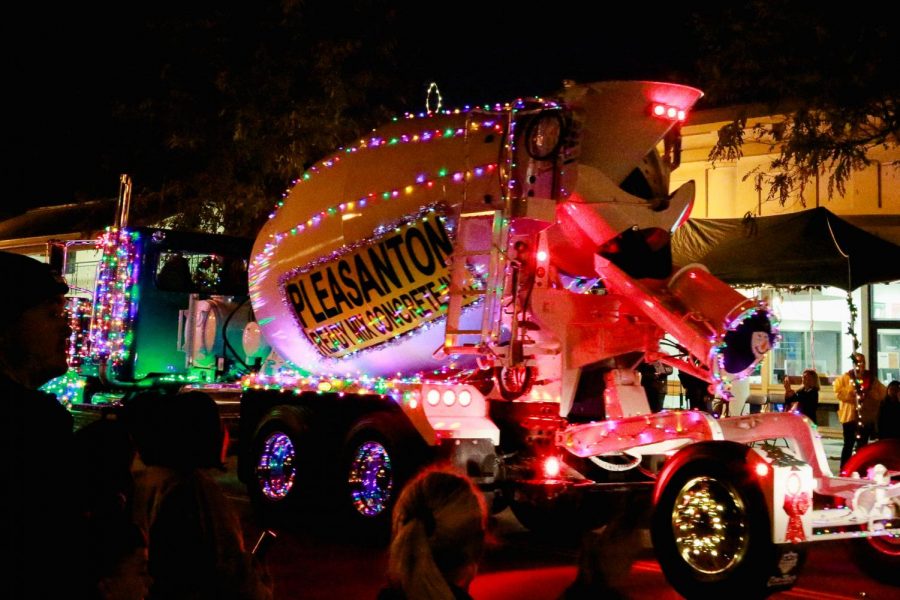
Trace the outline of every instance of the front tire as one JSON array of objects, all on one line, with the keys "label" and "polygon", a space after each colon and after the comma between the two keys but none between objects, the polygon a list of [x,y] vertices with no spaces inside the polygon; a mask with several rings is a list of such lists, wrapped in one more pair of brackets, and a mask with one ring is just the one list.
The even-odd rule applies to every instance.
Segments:
[{"label": "front tire", "polygon": [[[651,522],[651,535],[658,560],[669,583],[685,597],[763,597],[776,590],[768,588],[769,576],[776,570],[781,554],[771,539],[770,521],[762,490],[748,464],[748,455],[752,450],[739,444],[727,442],[697,443],[682,450],[668,469],[664,469],[657,488],[656,501]],[[798,564],[802,559],[799,553],[794,557]]]},{"label": "front tire", "polygon": [[[894,585],[900,585],[900,536],[879,536],[865,538],[852,541],[853,556],[860,569],[875,579]],[[888,439],[871,443],[865,446],[848,460],[843,470],[846,474],[858,473],[862,477],[866,477],[868,469],[878,464],[884,465],[889,471],[900,472],[900,440]],[[900,475],[895,474],[892,478],[893,483],[900,479]]]}]

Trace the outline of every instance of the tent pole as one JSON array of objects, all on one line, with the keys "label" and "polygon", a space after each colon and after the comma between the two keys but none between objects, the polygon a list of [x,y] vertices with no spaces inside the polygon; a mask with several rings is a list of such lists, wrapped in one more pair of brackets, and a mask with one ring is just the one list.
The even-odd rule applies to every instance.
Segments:
[{"label": "tent pole", "polygon": [[815,360],[814,324],[814,311],[813,288],[809,287],[809,300],[810,306],[809,310],[810,318],[810,363],[808,368],[816,369]]}]

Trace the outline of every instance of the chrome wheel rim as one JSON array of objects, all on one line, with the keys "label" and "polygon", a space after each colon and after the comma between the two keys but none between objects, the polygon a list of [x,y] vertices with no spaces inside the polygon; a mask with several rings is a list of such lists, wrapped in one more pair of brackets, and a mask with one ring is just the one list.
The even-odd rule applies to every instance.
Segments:
[{"label": "chrome wheel rim", "polygon": [[294,445],[289,436],[283,432],[277,431],[270,434],[265,441],[256,468],[256,475],[260,490],[265,497],[274,501],[280,501],[287,497],[293,487],[296,478],[295,455]]},{"label": "chrome wheel rim", "polygon": [[749,543],[746,508],[744,504],[730,485],[709,477],[697,477],[688,481],[677,494],[672,513],[672,529],[678,553],[691,568],[704,574],[715,575],[726,572],[740,564],[747,551]]},{"label": "chrome wheel rim", "polygon": [[391,498],[393,483],[391,460],[386,448],[378,442],[368,441],[358,447],[351,462],[348,479],[352,503],[356,511],[362,515],[369,517],[378,515],[385,510]]}]

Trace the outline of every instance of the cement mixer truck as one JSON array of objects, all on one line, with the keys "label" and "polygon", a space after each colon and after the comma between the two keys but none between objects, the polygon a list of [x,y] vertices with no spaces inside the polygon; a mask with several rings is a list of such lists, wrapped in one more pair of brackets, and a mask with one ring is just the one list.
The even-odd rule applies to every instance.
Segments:
[{"label": "cement mixer truck", "polygon": [[832,476],[815,426],[800,414],[772,413],[718,419],[702,411],[650,410],[636,367],[657,360],[707,381],[725,399],[732,381],[747,375],[778,340],[777,325],[767,307],[732,290],[700,265],[672,266],[669,236],[690,215],[694,183],[669,191],[669,174],[680,162],[680,125],[702,92],[686,86],[651,82],[610,82],[567,86],[558,96],[456,111],[433,111],[398,119],[313,165],[284,196],[253,243],[217,236],[115,226],[102,237],[96,291],[73,310],[72,362],[88,382],[88,403],[123,398],[143,388],[203,390],[224,404],[239,406],[239,473],[260,516],[276,519],[336,511],[360,533],[383,527],[404,481],[425,465],[444,461],[463,471],[489,494],[496,509],[508,506],[527,528],[548,530],[599,525],[611,516],[606,503],[616,493],[642,491],[653,496],[651,536],[661,567],[676,590],[689,597],[716,593],[758,596],[794,585],[808,541],[855,538],[869,568],[896,573],[900,556],[900,450],[883,441],[858,454],[843,476]]}]

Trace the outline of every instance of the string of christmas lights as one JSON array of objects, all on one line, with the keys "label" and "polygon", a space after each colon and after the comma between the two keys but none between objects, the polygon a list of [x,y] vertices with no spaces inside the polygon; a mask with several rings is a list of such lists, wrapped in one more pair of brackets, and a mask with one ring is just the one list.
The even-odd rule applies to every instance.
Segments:
[{"label": "string of christmas lights", "polygon": [[108,228],[98,241],[102,253],[98,268],[96,292],[90,331],[90,343],[92,354],[101,361],[106,361],[111,368],[119,367],[129,356],[133,340],[132,328],[137,307],[137,281],[139,274],[140,256],[139,233],[124,229]]},{"label": "string of christmas lights", "polygon": [[862,416],[862,406],[865,395],[867,391],[864,386],[862,375],[857,368],[855,360],[855,356],[859,352],[860,344],[856,331],[856,323],[858,315],[858,311],[852,298],[852,294],[849,290],[846,297],[850,316],[847,332],[852,341],[852,348],[851,359],[854,365],[851,371],[853,376],[850,379],[853,384],[855,392],[855,399],[857,419],[854,448],[854,453],[859,447],[859,442],[862,438],[864,427]]},{"label": "string of christmas lights", "polygon": [[[341,154],[353,154],[361,151],[392,147],[401,144],[425,143],[435,141],[444,141],[464,137],[467,133],[467,129],[463,127],[448,127],[441,129],[429,129],[407,134],[402,134],[388,138],[374,136],[359,141],[356,145],[341,149],[335,154],[313,165],[299,179],[292,181],[291,188],[311,180],[313,176],[337,165],[341,162]],[[503,125],[493,118],[479,122],[471,122],[468,127],[475,132],[483,129],[492,129],[499,133],[503,131]],[[282,194],[282,199],[277,203],[274,211],[269,216],[270,220],[277,214],[277,210],[284,206],[284,201],[290,192],[290,188]]]}]

